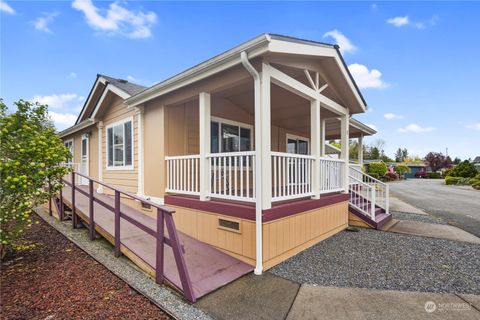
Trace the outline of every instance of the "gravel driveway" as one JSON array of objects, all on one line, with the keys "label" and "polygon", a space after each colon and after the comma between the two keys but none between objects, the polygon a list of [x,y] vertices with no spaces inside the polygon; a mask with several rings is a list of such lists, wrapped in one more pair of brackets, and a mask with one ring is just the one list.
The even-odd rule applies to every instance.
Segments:
[{"label": "gravel driveway", "polygon": [[440,217],[449,223],[480,237],[480,191],[472,189],[444,185],[444,180],[440,179],[410,179],[401,181],[390,183],[390,191],[392,195],[435,216]]},{"label": "gravel driveway", "polygon": [[365,229],[361,228],[359,232],[342,232],[304,251],[276,266],[270,270],[273,274],[301,283],[317,284],[323,286],[354,287],[378,289],[416,291],[446,293],[463,293],[480,294],[480,246],[468,243],[391,233]]}]

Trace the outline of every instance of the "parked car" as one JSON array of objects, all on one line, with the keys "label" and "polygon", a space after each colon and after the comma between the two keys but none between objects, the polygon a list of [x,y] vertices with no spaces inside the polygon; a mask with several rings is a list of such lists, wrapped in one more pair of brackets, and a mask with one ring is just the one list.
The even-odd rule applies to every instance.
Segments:
[{"label": "parked car", "polygon": [[428,176],[427,172],[423,171],[417,171],[415,174],[415,178],[427,178]]}]

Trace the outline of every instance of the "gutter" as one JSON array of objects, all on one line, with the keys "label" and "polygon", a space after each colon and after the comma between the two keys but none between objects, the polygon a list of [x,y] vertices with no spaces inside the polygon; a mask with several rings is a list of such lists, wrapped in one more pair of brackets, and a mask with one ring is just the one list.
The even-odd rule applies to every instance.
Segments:
[{"label": "gutter", "polygon": [[[256,265],[254,271],[254,275],[261,275],[263,270],[263,250],[262,219],[262,206],[261,169],[260,171],[262,161],[261,156],[261,133],[258,127],[255,131],[255,183],[256,192],[255,197],[256,201],[255,212],[256,246]],[[259,74],[250,62],[245,51],[240,52],[241,63],[254,79],[254,97],[255,119],[255,123],[261,123],[260,115],[261,101],[261,82]]]},{"label": "gutter", "polygon": [[90,126],[94,124],[95,122],[91,119],[87,119],[58,133],[59,137],[62,138],[66,136],[74,133]]},{"label": "gutter", "polygon": [[[208,60],[194,66],[188,69],[149,88],[148,88],[125,100],[125,104],[128,106],[135,106],[162,95],[177,89],[178,86],[191,80],[196,77],[200,77],[193,80],[197,81],[211,75],[209,72],[215,68],[226,65],[228,63],[235,65],[241,63],[239,59],[239,53],[246,51],[252,52],[254,50],[271,41],[271,36],[267,34],[263,34],[243,44],[218,55]],[[250,56],[251,57],[264,53],[260,51]],[[222,71],[223,69],[213,72],[216,73]],[[264,51],[268,49],[266,47]]]}]

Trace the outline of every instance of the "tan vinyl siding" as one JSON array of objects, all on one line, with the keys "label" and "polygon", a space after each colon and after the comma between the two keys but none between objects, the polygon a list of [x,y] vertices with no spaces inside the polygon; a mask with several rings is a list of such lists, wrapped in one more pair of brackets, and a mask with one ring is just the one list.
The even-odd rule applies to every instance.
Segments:
[{"label": "tan vinyl siding", "polygon": [[[116,97],[112,102],[105,112],[102,120],[104,125],[102,136],[102,159],[103,181],[114,185],[125,191],[136,193],[138,189],[138,122],[133,108],[127,109],[121,98]],[[120,121],[133,118],[132,129],[133,127],[133,157],[132,161],[133,165],[133,170],[122,170],[118,169],[112,170],[106,168],[107,162],[107,127],[112,124]],[[105,192],[109,191],[107,188]]]}]

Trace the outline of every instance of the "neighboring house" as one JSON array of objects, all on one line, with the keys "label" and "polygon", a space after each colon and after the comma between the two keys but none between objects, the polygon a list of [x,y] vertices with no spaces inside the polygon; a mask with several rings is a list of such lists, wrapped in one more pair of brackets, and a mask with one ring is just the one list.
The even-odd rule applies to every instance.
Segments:
[{"label": "neighboring house", "polygon": [[[362,151],[362,137],[377,133],[351,116],[365,112],[367,106],[344,61],[337,46],[271,34],[263,34],[149,88],[99,74],[74,126],[59,133],[74,155],[71,161],[80,172],[172,208],[177,228],[184,233],[211,245],[253,266],[258,274],[306,248],[343,230],[348,226],[349,213],[358,223],[378,227],[392,218],[388,212],[388,193],[381,185],[369,184],[368,176],[349,168],[348,139],[357,138]],[[326,146],[325,142],[334,139],[341,140],[342,150]],[[151,213],[139,203],[125,202],[149,215]],[[339,154],[339,159],[329,158],[326,154]]]},{"label": "neighboring house", "polygon": [[478,156],[473,160],[472,164],[473,163],[478,172],[480,172],[480,156]]},{"label": "neighboring house", "polygon": [[418,172],[426,173],[429,172],[429,168],[428,164],[422,163],[407,163],[406,165],[410,168],[411,172],[409,173],[405,173],[405,177],[408,178],[413,178],[417,177],[414,175]]}]

